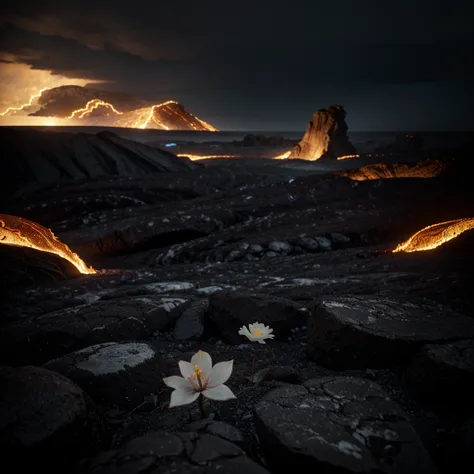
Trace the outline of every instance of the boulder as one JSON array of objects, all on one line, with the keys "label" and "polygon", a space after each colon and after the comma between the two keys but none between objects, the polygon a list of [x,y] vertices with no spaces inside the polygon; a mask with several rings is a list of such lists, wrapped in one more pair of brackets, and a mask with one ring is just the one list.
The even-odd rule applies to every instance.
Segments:
[{"label": "boulder", "polygon": [[160,297],[148,297],[146,298],[125,298],[114,300],[98,301],[92,304],[86,304],[31,317],[24,318],[0,328],[0,360],[11,365],[42,364],[52,359],[60,357],[71,352],[104,342],[118,342],[144,339],[151,336],[155,331],[164,329],[172,325],[172,313],[167,311]]},{"label": "boulder", "polygon": [[209,301],[205,299],[193,301],[188,308],[186,308],[176,322],[173,332],[174,339],[179,340],[199,340],[203,335],[205,330],[204,321],[206,312],[209,306]]},{"label": "boulder", "polygon": [[436,469],[424,447],[410,423],[408,415],[374,382],[358,378],[333,376],[310,380],[303,385],[282,387],[267,394],[255,407],[255,423],[261,446],[272,473],[276,474],[292,472],[308,473],[313,472],[349,473],[436,474]]},{"label": "boulder", "polygon": [[308,355],[319,363],[332,368],[377,368],[401,365],[424,343],[437,343],[474,336],[474,320],[451,311],[439,305],[426,303],[422,306],[405,301],[378,297],[327,297],[321,301],[314,303],[308,325]]},{"label": "boulder", "polygon": [[24,468],[43,469],[47,472],[70,472],[71,463],[90,453],[96,446],[101,436],[101,422],[96,408],[91,399],[73,382],[59,374],[43,368],[26,366],[19,368],[1,367],[0,372],[0,384],[3,388],[0,392],[0,438],[3,462],[7,467],[11,461],[18,473]]},{"label": "boulder", "polygon": [[296,158],[313,161],[322,158],[336,158],[340,156],[355,154],[356,150],[350,142],[347,133],[348,128],[345,121],[346,113],[343,107],[339,105],[333,105],[327,109],[321,109],[313,113],[313,120],[309,122],[305,133],[301,141],[292,149],[289,159]]},{"label": "boulder", "polygon": [[291,328],[301,326],[306,320],[304,313],[299,310],[292,301],[264,294],[253,295],[233,292],[220,292],[211,296],[207,315],[217,336],[223,341],[232,344],[241,344],[249,342],[247,338],[238,334],[239,329],[244,325],[257,322],[270,326],[274,331],[275,341],[284,341],[289,337]]},{"label": "boulder", "polygon": [[136,408],[147,396],[160,390],[162,378],[166,375],[163,360],[157,351],[147,343],[131,342],[127,343],[104,343],[82,349],[46,363],[42,367],[62,374],[70,379],[78,385],[100,405],[128,410]]},{"label": "boulder", "polygon": [[83,465],[77,474],[106,474],[118,472],[125,474],[138,474],[144,472],[154,472],[162,474],[186,474],[190,473],[201,474],[221,473],[230,474],[270,474],[267,470],[249,458],[240,447],[220,437],[205,433],[201,434],[193,432],[180,432],[172,433],[163,431],[150,433],[132,440],[120,449],[102,453],[91,459]]},{"label": "boulder", "polygon": [[[419,349],[407,368],[405,375],[405,379],[416,392],[425,399],[445,407],[449,401],[449,409],[473,411],[471,404],[474,394],[474,339],[442,344],[427,344]],[[460,404],[463,400],[466,404]]]}]

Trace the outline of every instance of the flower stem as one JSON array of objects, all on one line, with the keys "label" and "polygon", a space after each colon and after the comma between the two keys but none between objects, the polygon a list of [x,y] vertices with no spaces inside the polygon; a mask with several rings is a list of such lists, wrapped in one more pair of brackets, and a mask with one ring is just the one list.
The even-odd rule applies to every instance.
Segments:
[{"label": "flower stem", "polygon": [[256,352],[254,344],[252,347],[253,351],[252,371],[251,374],[250,383],[253,383],[254,373],[255,373],[256,359]]},{"label": "flower stem", "polygon": [[204,402],[204,398],[201,394],[198,399],[198,404],[202,420],[203,419],[205,418]]}]

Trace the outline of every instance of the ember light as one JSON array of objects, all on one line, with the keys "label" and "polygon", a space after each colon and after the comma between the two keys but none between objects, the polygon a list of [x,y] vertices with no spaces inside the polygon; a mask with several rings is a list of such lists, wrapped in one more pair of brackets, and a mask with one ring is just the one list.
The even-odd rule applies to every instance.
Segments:
[{"label": "ember light", "polygon": [[59,241],[52,231],[30,220],[15,216],[0,214],[0,244],[21,247],[27,247],[57,255],[62,258],[68,261],[77,268],[80,273],[85,274],[93,274],[98,273],[92,267],[88,267],[84,261],[66,245]]},{"label": "ember light", "polygon": [[474,218],[464,218],[462,219],[452,220],[431,225],[424,228],[417,232],[407,240],[396,247],[392,252],[411,252],[429,250],[433,249],[457,237],[464,232],[474,228]]}]

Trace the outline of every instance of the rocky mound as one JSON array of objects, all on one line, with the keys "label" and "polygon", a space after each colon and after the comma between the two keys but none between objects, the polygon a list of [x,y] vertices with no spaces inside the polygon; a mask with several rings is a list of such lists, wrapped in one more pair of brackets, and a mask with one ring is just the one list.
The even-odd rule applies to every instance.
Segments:
[{"label": "rocky mound", "polygon": [[55,133],[31,130],[0,129],[0,139],[2,143],[3,158],[2,162],[3,168],[0,179],[0,187],[6,194],[17,192],[26,187],[30,188],[58,183],[64,181],[91,178],[119,176],[144,176],[154,173],[181,171],[188,171],[200,167],[186,158],[179,158],[168,152],[121,138],[110,132],[101,132],[96,135],[89,134]]},{"label": "rocky mound", "polygon": [[445,165],[440,161],[433,159],[427,159],[415,164],[401,163],[378,163],[365,166],[360,168],[347,170],[336,173],[340,176],[344,176],[356,181],[372,180],[396,178],[432,178],[437,176],[445,170]]},{"label": "rocky mound", "polygon": [[350,142],[347,133],[348,127],[345,121],[346,113],[343,107],[338,105],[333,105],[327,109],[321,109],[315,112],[313,116],[313,120],[309,122],[305,133],[302,139],[293,149],[289,158],[298,158],[308,160],[317,160],[321,158],[336,158],[339,156],[350,155],[356,152],[354,147]]},{"label": "rocky mound", "polygon": [[156,129],[163,130],[182,130],[205,131],[217,131],[217,129],[211,125],[198,118],[186,110],[184,106],[175,101],[168,101],[163,103],[150,106],[131,111],[123,114],[111,114],[107,116],[102,115],[96,119],[89,119],[88,124],[105,125],[116,127]]}]

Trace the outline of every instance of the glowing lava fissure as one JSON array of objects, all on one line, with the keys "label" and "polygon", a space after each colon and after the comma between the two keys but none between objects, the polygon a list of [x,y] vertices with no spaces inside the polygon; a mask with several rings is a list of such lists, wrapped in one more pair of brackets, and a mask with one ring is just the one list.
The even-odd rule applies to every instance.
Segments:
[{"label": "glowing lava fissure", "polygon": [[[94,110],[101,106],[108,108],[115,113],[121,116],[123,113],[115,109],[113,105],[104,101],[100,99],[92,99],[82,108],[74,110],[66,119],[79,118],[79,119],[83,118],[86,114],[90,113]],[[76,114],[78,114],[77,116],[76,118]]]},{"label": "glowing lava fissure", "polygon": [[431,225],[424,228],[417,232],[407,240],[396,247],[392,252],[410,252],[430,250],[436,248],[445,243],[457,237],[464,232],[474,228],[474,218],[462,218],[460,219],[452,220]]},{"label": "glowing lava fissure", "polygon": [[237,156],[235,155],[201,155],[191,154],[181,153],[183,154],[178,154],[175,156],[182,157],[186,157],[193,161],[196,161],[205,159],[209,159],[220,158],[218,159],[227,158],[234,158]]},{"label": "glowing lava fissure", "polygon": [[[170,118],[177,118],[192,130],[217,132],[219,130],[208,123],[194,116],[188,112],[175,100],[170,100],[142,109],[132,110],[126,113],[142,112],[139,118],[134,118],[129,124],[125,124],[126,127],[144,129],[153,123],[160,129],[165,130],[170,130],[170,127],[166,125],[163,121]],[[67,117],[60,117],[67,120],[76,119],[82,119],[87,115],[100,107],[108,109],[115,114],[124,116],[126,112],[120,111],[111,103],[98,98],[95,98],[90,100],[82,107],[72,111]],[[43,88],[40,92],[31,96],[28,102],[18,107],[11,107],[0,113],[1,117],[11,113],[21,111],[28,107],[32,106],[34,101],[40,98],[44,91],[51,90],[51,88]],[[178,107],[178,109],[171,107],[170,106]],[[161,118],[160,113],[164,115]],[[119,124],[116,126],[123,126]]]},{"label": "glowing lava fissure", "polygon": [[34,100],[38,99],[42,94],[45,91],[50,89],[48,88],[44,88],[40,90],[40,92],[31,96],[28,102],[18,107],[10,107],[3,112],[0,112],[0,115],[3,116],[7,115],[8,113],[20,111],[27,107],[29,107],[33,105]]},{"label": "glowing lava fissure", "polygon": [[277,160],[281,160],[286,159],[290,156],[291,152],[291,149],[290,151],[284,152],[284,153],[274,157],[273,159]]},{"label": "glowing lava fissure", "polygon": [[0,214],[0,244],[21,247],[25,247],[35,249],[39,251],[54,254],[68,261],[77,268],[78,271],[83,274],[94,274],[98,272],[93,267],[88,267],[84,261],[66,245],[59,241],[52,231],[34,222],[24,218],[4,214]]}]

